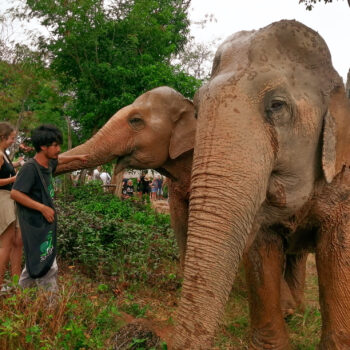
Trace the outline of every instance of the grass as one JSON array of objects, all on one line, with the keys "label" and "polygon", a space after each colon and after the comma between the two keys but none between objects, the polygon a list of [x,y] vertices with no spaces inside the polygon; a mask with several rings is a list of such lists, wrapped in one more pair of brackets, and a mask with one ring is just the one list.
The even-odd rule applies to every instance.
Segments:
[{"label": "grass", "polygon": [[73,269],[66,268],[61,274],[59,279],[60,289],[56,302],[52,303],[49,295],[35,288],[22,290],[17,288],[9,294],[0,296],[1,319],[0,326],[0,349],[14,350],[59,349],[112,349],[111,339],[115,333],[124,323],[112,292],[107,289],[101,288],[102,284],[87,277]]},{"label": "grass", "polygon": [[[59,267],[59,281],[60,289],[56,304],[50,306],[47,294],[34,289],[21,290],[17,288],[10,293],[0,295],[0,349],[13,350],[37,350],[114,349],[115,335],[124,325],[136,320],[146,319],[164,334],[171,334],[180,295],[181,280],[179,274],[175,241],[169,226],[169,217],[156,215],[149,206],[130,202],[121,202],[91,188],[71,194],[70,200],[59,199],[60,210]],[[215,338],[215,350],[234,349],[248,349],[249,339],[249,316],[246,287],[244,281],[244,273],[240,270],[231,293],[222,322]],[[287,319],[287,324],[293,350],[315,350],[320,337],[321,319],[319,310],[317,280],[314,260],[311,256],[307,264],[306,313],[297,313]],[[144,349],[144,341],[135,337],[130,341],[130,349]],[[96,207],[91,201],[92,192]],[[113,215],[113,210],[118,211],[117,215]]]},{"label": "grass", "polygon": [[[47,306],[46,295],[35,289],[21,290],[17,289],[10,294],[0,296],[0,349],[12,350],[97,349],[109,350],[113,348],[115,334],[126,324],[135,319],[145,318],[152,321],[160,328],[168,328],[171,333],[180,294],[178,285],[157,287],[138,282],[125,284],[107,276],[99,280],[88,276],[77,266],[64,266],[61,261],[59,281],[60,289],[57,304],[51,308]],[[219,328],[215,341],[215,350],[234,349],[248,349],[249,339],[249,313],[243,276],[238,276],[228,302],[222,324]],[[310,268],[314,262],[311,258],[308,264],[308,272],[306,296],[306,310],[304,314],[296,313],[288,319],[287,323],[293,350],[311,350],[316,348],[320,335],[320,313],[315,299],[317,295],[316,280]]]},{"label": "grass", "polygon": [[[287,328],[290,336],[291,346],[293,350],[313,350],[317,348],[321,333],[321,318],[318,301],[318,291],[316,269],[313,255],[310,255],[307,264],[307,274],[305,296],[306,308],[305,313],[297,312],[286,320]],[[241,269],[237,277],[229,299],[223,321],[217,334],[215,344],[215,350],[237,349],[249,349],[249,311],[247,297],[247,293],[244,281],[244,271]]]}]

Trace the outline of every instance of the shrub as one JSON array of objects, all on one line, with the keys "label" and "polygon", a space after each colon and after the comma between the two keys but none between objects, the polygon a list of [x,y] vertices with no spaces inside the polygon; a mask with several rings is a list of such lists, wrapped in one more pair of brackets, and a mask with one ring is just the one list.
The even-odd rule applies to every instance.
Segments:
[{"label": "shrub", "polygon": [[139,201],[127,200],[123,201],[113,195],[104,193],[99,186],[88,185],[81,188],[73,188],[69,196],[58,198],[56,202],[59,220],[58,227],[58,249],[60,257],[69,261],[73,264],[78,263],[82,264],[85,270],[91,274],[96,274],[100,273],[117,276],[121,279],[130,278],[145,281],[158,269],[161,261],[177,259],[175,242],[168,215],[155,213],[148,204],[145,205]]}]

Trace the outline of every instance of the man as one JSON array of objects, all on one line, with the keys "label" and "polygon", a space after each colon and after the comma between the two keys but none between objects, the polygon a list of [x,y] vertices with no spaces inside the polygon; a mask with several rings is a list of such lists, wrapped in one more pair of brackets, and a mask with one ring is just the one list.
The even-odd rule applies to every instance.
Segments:
[{"label": "man", "polygon": [[106,187],[110,184],[111,180],[111,177],[107,171],[103,170],[100,174],[100,178],[103,184],[104,188],[103,187],[104,192],[108,192],[108,187]]},{"label": "man", "polygon": [[109,185],[111,180],[111,177],[108,172],[104,171],[103,170],[100,174],[100,177],[103,183],[103,185]]},{"label": "man", "polygon": [[157,198],[159,201],[162,197],[163,192],[162,190],[163,184],[163,180],[161,175],[157,175],[156,179],[157,185]]},{"label": "man", "polygon": [[[38,165],[43,177],[44,182],[47,184],[47,191],[52,198],[54,194],[52,180],[52,176],[58,164],[68,163],[75,160],[80,160],[85,161],[88,156],[80,155],[63,157],[59,155],[61,149],[62,139],[62,132],[52,125],[42,125],[32,131],[31,137],[36,153],[33,159]],[[42,191],[43,187],[41,179],[34,163],[28,162],[22,167],[17,176],[11,192],[11,198],[16,201],[19,205],[32,209],[33,213],[31,220],[35,225],[35,220],[40,222],[43,216],[48,223],[53,223],[55,219],[55,212],[52,207],[43,203],[43,198]],[[21,274],[19,284],[24,288],[36,285],[40,286],[50,291],[57,291],[57,263],[55,259],[50,269],[44,276],[37,278],[31,278],[25,266]]]},{"label": "man", "polygon": [[99,181],[101,181],[101,177],[100,176],[101,172],[101,168],[99,165],[97,168],[93,170],[92,176],[92,180]]}]

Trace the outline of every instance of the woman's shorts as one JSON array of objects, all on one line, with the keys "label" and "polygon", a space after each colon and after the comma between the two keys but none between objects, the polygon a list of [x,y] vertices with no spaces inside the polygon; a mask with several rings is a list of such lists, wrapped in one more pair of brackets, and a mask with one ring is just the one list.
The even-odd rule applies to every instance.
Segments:
[{"label": "woman's shorts", "polygon": [[2,235],[7,228],[12,222],[16,221],[16,208],[15,203],[10,197],[10,191],[6,190],[0,190],[0,235]]}]

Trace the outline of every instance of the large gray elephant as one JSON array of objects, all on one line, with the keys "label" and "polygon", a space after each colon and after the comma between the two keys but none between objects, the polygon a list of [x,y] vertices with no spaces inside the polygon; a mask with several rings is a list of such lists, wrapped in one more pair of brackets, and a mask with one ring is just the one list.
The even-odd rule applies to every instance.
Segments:
[{"label": "large gray elephant", "polygon": [[228,38],[219,48],[216,54],[209,82],[199,90],[195,98],[198,116],[191,185],[190,209],[184,280],[172,346],[176,350],[206,350],[211,348],[215,330],[221,318],[243,251],[247,250],[244,260],[247,272],[251,321],[251,349],[286,349],[290,347],[286,328],[280,307],[280,285],[284,253],[294,253],[301,256],[308,251],[315,251],[319,282],[322,323],[321,350],[350,349],[350,197],[350,106],[345,94],[342,80],[333,68],[329,51],[325,42],[316,32],[298,22],[283,20],[256,31],[242,31]]},{"label": "large gray elephant", "polygon": [[[186,246],[191,173],[196,124],[195,113],[193,103],[171,88],[164,86],[149,91],[139,97],[130,105],[120,110],[87,142],[62,154],[64,156],[78,154],[84,154],[88,156],[87,161],[76,161],[58,166],[56,174],[84,168],[93,168],[116,158],[118,163],[116,171],[118,172],[130,167],[141,169],[154,168],[169,178],[169,207],[172,225],[179,249],[180,265],[183,269]],[[281,281],[281,308],[284,316],[291,314],[298,308],[303,310],[304,300],[304,292],[306,254],[299,256],[286,256],[284,261],[285,273]]]}]

